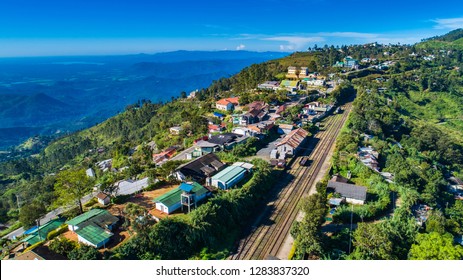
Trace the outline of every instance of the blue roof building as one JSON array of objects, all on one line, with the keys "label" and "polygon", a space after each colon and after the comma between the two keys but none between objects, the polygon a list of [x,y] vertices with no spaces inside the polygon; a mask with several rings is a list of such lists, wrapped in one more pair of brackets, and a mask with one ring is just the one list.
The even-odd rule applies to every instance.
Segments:
[{"label": "blue roof building", "polygon": [[213,114],[215,117],[222,118],[224,117],[224,115],[220,113],[216,112],[213,113]]}]

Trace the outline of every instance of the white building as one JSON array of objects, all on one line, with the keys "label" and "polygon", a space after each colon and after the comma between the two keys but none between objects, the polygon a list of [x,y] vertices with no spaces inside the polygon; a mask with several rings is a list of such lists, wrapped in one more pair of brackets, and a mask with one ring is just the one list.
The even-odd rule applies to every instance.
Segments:
[{"label": "white building", "polygon": [[96,197],[98,201],[99,204],[104,205],[104,206],[109,204],[110,203],[110,199],[109,195],[106,194],[102,192],[101,192],[99,193],[98,193]]},{"label": "white building", "polygon": [[260,89],[263,89],[274,90],[274,91],[278,90],[280,86],[280,82],[276,81],[267,81],[263,83],[258,85],[259,90]]},{"label": "white building", "polygon": [[95,173],[93,169],[92,168],[88,168],[86,171],[86,175],[89,177],[93,178],[95,177]]}]

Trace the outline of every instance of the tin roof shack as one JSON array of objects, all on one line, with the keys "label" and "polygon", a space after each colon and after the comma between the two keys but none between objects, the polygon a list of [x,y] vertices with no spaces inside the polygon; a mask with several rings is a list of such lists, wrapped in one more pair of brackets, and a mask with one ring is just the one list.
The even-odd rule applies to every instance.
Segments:
[{"label": "tin roof shack", "polygon": [[425,223],[428,218],[430,214],[430,212],[428,212],[434,208],[424,204],[417,204],[412,207],[412,212],[418,225],[421,226]]},{"label": "tin roof shack", "polygon": [[103,192],[99,192],[96,197],[97,197],[98,203],[104,206],[109,204],[110,203],[110,199],[109,195]]},{"label": "tin roof shack", "polygon": [[160,165],[167,161],[168,160],[176,153],[177,149],[177,148],[172,146],[159,153],[158,153],[152,155],[153,158],[153,162],[158,165]]},{"label": "tin roof shack", "polygon": [[111,231],[113,227],[119,220],[118,218],[112,215],[108,211],[101,209],[93,209],[76,217],[67,222],[69,230],[75,232],[78,237],[78,241],[84,244],[98,248],[103,246],[111,239],[109,238],[114,235]]},{"label": "tin roof shack", "polygon": [[336,193],[338,193],[347,200],[345,201],[352,204],[357,204],[362,205],[364,204],[366,200],[367,188],[362,186],[358,186],[351,184],[343,183],[339,182],[329,181],[327,187],[329,189],[330,189]]},{"label": "tin roof shack", "polygon": [[289,133],[294,129],[294,125],[292,124],[279,124],[278,127],[278,133],[281,134],[287,134]]},{"label": "tin roof shack", "polygon": [[373,147],[369,146],[367,147],[360,147],[358,152],[357,155],[360,161],[369,168],[378,172],[380,172],[380,170],[378,162],[379,152],[375,151]]}]

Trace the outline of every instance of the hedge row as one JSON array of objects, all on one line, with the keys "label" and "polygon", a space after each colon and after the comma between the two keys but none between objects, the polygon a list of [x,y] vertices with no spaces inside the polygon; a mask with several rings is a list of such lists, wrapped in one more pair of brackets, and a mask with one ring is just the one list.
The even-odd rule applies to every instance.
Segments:
[{"label": "hedge row", "polygon": [[49,232],[47,235],[47,240],[51,240],[63,233],[68,231],[68,225],[66,224],[64,224],[58,228],[54,230]]}]

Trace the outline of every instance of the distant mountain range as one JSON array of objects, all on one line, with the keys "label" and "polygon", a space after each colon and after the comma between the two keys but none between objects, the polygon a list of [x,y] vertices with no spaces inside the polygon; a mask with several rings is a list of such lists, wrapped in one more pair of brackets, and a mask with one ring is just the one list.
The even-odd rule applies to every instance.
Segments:
[{"label": "distant mountain range", "polygon": [[209,86],[213,80],[233,75],[243,68],[252,64],[282,57],[288,53],[272,52],[225,51],[209,52],[205,51],[177,51],[164,53],[112,56],[46,57],[24,58],[8,58],[0,59],[0,138],[0,149],[19,144],[29,137],[37,134],[48,135],[73,131],[91,126],[108,118],[123,110],[127,105],[132,104],[141,99],[149,99],[154,102],[165,101],[179,95],[182,90],[187,92]]},{"label": "distant mountain range", "polygon": [[56,119],[60,119],[64,116],[71,114],[73,110],[72,106],[42,93],[37,93],[39,94],[26,95],[0,94],[0,100],[3,100],[0,104],[0,119],[2,119],[3,125],[12,127],[26,123],[36,123],[37,125],[41,125],[38,121],[47,122]]}]

